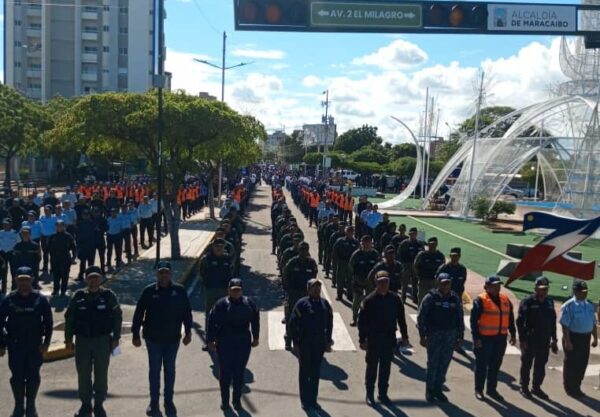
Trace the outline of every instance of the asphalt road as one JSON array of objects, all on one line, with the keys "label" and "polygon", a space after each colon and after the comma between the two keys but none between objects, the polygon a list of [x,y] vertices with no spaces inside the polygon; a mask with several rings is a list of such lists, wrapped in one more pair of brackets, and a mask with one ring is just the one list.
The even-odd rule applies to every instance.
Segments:
[{"label": "asphalt road", "polygon": [[[413,353],[394,357],[389,393],[394,405],[369,408],[364,403],[364,352],[358,350],[357,330],[349,326],[352,312],[346,303],[334,301],[336,351],[326,355],[322,368],[320,403],[325,410],[316,415],[338,417],[346,416],[483,417],[539,417],[543,416],[572,417],[597,417],[600,412],[600,393],[593,388],[599,383],[598,371],[584,380],[583,389],[591,397],[580,402],[565,396],[562,387],[562,373],[558,370],[549,370],[544,388],[553,398],[548,402],[524,400],[518,392],[519,356],[516,352],[505,357],[499,390],[506,398],[505,402],[478,402],[473,395],[473,354],[455,355],[448,374],[447,391],[451,403],[443,405],[429,404],[424,401],[424,385],[426,361],[425,351],[418,346],[418,334],[410,315],[416,314],[414,306],[408,304],[407,311],[411,341],[415,346]],[[226,412],[226,416],[305,416],[298,399],[297,380],[298,365],[294,355],[283,350],[282,327],[279,321],[283,307],[276,279],[277,275],[270,239],[270,190],[266,187],[259,187],[250,205],[244,244],[242,276],[246,293],[254,297],[261,310],[261,329],[260,346],[253,350],[246,375],[246,386],[243,401],[245,412]],[[194,308],[195,330],[192,345],[180,348],[177,369],[176,401],[180,417],[205,416],[221,416],[216,364],[212,357],[201,350],[204,318],[201,288],[194,286],[191,294]],[[132,347],[130,335],[125,334],[122,345],[123,354],[112,359],[110,371],[110,397],[106,404],[110,416],[123,417],[143,416],[148,400],[147,361],[145,349]],[[43,365],[39,402],[40,415],[44,417],[64,417],[72,415],[78,408],[75,362],[71,359]],[[8,416],[12,408],[7,362],[4,357],[0,362],[0,417]],[[316,255],[316,230],[311,229],[297,210],[293,208],[313,251]],[[122,294],[126,317],[131,315],[133,295],[140,290],[134,285],[131,294]],[[562,353],[550,357],[549,367],[562,366]],[[327,280],[324,289],[330,299],[336,294]],[[592,356],[590,364],[600,364],[600,357]]]}]

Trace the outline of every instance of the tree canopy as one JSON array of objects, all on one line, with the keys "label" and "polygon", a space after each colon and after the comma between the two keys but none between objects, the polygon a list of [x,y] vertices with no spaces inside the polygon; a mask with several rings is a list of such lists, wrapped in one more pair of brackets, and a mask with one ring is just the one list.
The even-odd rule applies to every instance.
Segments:
[{"label": "tree canopy", "polygon": [[372,144],[381,145],[383,140],[377,133],[377,127],[366,125],[361,126],[363,127],[348,130],[337,138],[334,143],[334,149],[350,154]]}]

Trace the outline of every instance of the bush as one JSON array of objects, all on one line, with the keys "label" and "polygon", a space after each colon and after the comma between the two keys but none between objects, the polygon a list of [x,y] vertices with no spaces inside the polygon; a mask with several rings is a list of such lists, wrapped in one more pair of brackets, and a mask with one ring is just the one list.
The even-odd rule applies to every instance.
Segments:
[{"label": "bush", "polygon": [[516,210],[516,204],[514,203],[503,201],[496,201],[492,208],[491,199],[484,197],[476,197],[473,201],[471,205],[476,217],[486,221],[497,219],[499,214],[514,214]]}]

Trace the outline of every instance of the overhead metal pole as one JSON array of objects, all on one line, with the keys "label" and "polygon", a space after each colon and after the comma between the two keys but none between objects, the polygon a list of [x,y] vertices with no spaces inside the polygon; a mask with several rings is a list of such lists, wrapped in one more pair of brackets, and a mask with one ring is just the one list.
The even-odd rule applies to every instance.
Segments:
[{"label": "overhead metal pole", "polygon": [[157,221],[156,228],[157,232],[156,241],[156,263],[160,262],[161,254],[161,230],[160,226],[162,222],[162,202],[164,191],[163,164],[162,149],[164,122],[164,114],[163,91],[165,82],[164,75],[164,0],[158,0],[157,22],[158,26],[158,40],[157,44],[158,54],[157,70],[154,83],[158,88],[158,112],[157,131],[158,153],[158,178]]},{"label": "overhead metal pole", "polygon": [[463,218],[467,219],[469,212],[471,203],[472,189],[472,183],[474,167],[476,155],[476,149],[477,141],[479,137],[479,125],[480,113],[482,101],[483,93],[484,71],[482,71],[478,96],[477,107],[476,112],[475,127],[473,141],[471,160],[468,179],[466,201],[463,208]]},{"label": "overhead metal pole", "polygon": [[423,126],[423,133],[422,137],[423,143],[423,148],[421,169],[420,184],[420,196],[422,200],[425,196],[424,192],[425,172],[426,154],[425,150],[426,140],[428,128],[428,121],[429,113],[428,115],[429,97],[429,89],[427,86],[426,93],[426,99],[425,112]]}]

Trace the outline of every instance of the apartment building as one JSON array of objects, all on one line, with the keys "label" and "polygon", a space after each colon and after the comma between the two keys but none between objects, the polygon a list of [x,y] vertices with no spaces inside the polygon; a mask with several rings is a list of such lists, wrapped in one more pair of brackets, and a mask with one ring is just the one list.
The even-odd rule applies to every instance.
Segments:
[{"label": "apartment building", "polygon": [[[145,92],[153,86],[154,63],[156,59],[154,32],[156,24],[154,16],[154,0],[13,0],[4,2],[4,55],[4,69],[5,83],[17,89],[27,96],[44,102],[57,95],[68,97],[107,91]],[[166,85],[171,84],[167,74]]]}]

